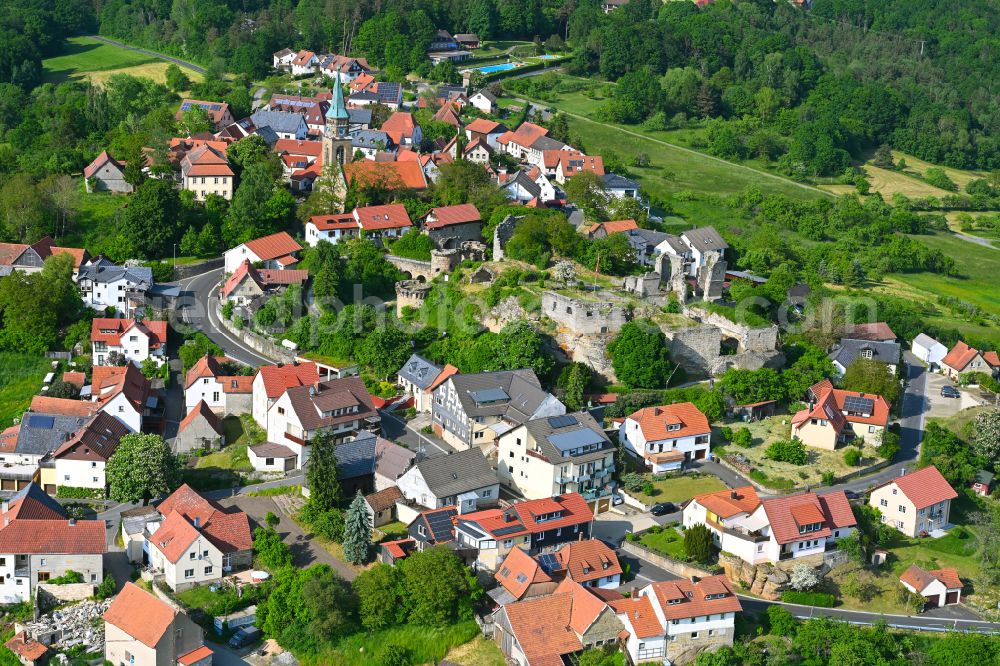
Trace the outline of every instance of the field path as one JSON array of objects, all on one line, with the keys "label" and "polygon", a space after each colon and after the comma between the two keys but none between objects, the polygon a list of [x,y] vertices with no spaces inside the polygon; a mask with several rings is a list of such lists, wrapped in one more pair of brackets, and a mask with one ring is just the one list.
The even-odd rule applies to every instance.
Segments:
[{"label": "field path", "polygon": [[203,75],[206,73],[206,69],[197,65],[177,58],[138,47],[134,47],[124,43],[97,35],[86,35],[86,37],[117,47],[137,52],[176,64],[181,67],[188,69]]},{"label": "field path", "polygon": [[[541,103],[525,99],[521,97],[512,97],[512,99],[525,103],[529,103],[541,110],[555,108],[571,117],[588,123],[610,127],[637,138],[647,140],[696,157],[716,162],[788,184],[829,197],[833,195],[829,192],[814,186],[798,182],[788,178],[727,160],[633,131],[619,126],[602,123],[547,103]],[[524,77],[546,73],[553,70],[541,70],[524,74]]]}]

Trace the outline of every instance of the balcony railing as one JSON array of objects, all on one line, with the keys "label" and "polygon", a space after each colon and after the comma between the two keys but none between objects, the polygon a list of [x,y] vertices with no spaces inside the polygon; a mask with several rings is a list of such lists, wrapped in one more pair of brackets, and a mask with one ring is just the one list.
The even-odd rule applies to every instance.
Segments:
[{"label": "balcony railing", "polygon": [[15,567],[14,574],[15,578],[28,578],[30,575],[30,571],[29,567],[26,566],[22,567]]}]

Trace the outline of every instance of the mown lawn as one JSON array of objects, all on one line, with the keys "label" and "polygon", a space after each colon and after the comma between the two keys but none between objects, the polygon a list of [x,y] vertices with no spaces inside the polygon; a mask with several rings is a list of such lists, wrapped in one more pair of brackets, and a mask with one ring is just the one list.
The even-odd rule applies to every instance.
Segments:
[{"label": "mown lawn", "polygon": [[680,503],[697,495],[714,492],[725,489],[725,484],[715,476],[709,475],[698,475],[688,474],[682,476],[658,480],[653,480],[651,476],[647,476],[654,486],[653,498],[654,502],[667,502]]},{"label": "mown lawn", "polygon": [[38,393],[41,388],[44,377],[51,369],[51,361],[42,356],[12,352],[0,352],[0,430],[13,425],[13,419],[21,417],[29,405],[32,397]]},{"label": "mown lawn", "polygon": [[43,77],[46,82],[58,83],[73,78],[79,78],[86,73],[131,67],[157,61],[158,59],[144,54],[114,46],[86,37],[70,37],[61,55],[43,60]]},{"label": "mown lawn", "polygon": [[482,636],[478,636],[469,642],[454,648],[446,655],[445,661],[463,666],[506,666],[506,660],[495,642]]},{"label": "mown lawn", "polygon": [[687,555],[684,543],[683,537],[678,531],[671,527],[667,527],[663,528],[658,532],[655,527],[643,534],[639,542],[644,546],[672,558],[683,561],[687,561]]},{"label": "mown lawn", "polygon": [[[438,663],[455,647],[469,642],[480,633],[478,625],[470,620],[443,628],[435,628],[406,625],[397,626],[374,632],[359,632],[343,639],[333,648],[312,656],[303,656],[300,660],[303,666],[327,666],[331,664],[349,664],[353,666],[383,666],[382,652],[389,645],[402,647],[407,651],[409,663],[418,664]],[[491,666],[496,662],[486,661],[482,662],[472,662],[469,666]]]}]

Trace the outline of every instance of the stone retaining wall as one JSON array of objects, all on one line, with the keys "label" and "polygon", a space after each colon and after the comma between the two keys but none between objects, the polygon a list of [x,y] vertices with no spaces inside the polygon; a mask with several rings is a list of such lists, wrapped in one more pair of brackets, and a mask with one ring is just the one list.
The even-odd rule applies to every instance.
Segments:
[{"label": "stone retaining wall", "polygon": [[621,543],[620,550],[640,558],[655,566],[682,577],[688,578],[692,576],[701,577],[711,576],[713,573],[697,566],[667,557],[649,549],[636,542],[625,540]]},{"label": "stone retaining wall", "polygon": [[217,307],[216,313],[223,326],[229,334],[276,363],[291,364],[295,362],[295,353],[253,332],[248,328],[237,329],[232,322],[223,317],[221,309]]},{"label": "stone retaining wall", "polygon": [[177,281],[213,270],[224,267],[224,257],[220,257],[200,262],[175,266],[173,270],[173,280]]}]

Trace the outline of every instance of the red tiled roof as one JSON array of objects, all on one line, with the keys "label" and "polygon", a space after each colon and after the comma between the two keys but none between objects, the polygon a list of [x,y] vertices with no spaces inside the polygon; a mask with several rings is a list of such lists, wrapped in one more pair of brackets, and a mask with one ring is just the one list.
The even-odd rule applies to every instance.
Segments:
[{"label": "red tiled roof", "polygon": [[48,647],[44,644],[31,638],[22,630],[7,641],[4,645],[22,659],[31,662],[39,660],[48,652]]},{"label": "red tiled roof", "polygon": [[986,351],[981,353],[985,361],[990,365],[995,368],[1000,366],[1000,355],[995,351]]},{"label": "red tiled roof", "polygon": [[190,108],[193,104],[203,108],[211,119],[213,123],[217,124],[223,120],[230,108],[229,104],[225,102],[219,102],[189,99],[184,98],[175,115],[176,119],[180,120],[183,115],[182,109],[186,104]]},{"label": "red tiled roof", "polygon": [[219,364],[224,361],[227,357],[217,357],[206,354],[197,361],[188,371],[185,377],[184,389],[188,389],[198,379],[209,377],[215,378],[222,374]]},{"label": "red tiled roof", "polygon": [[541,567],[537,561],[520,548],[514,547],[506,556],[494,576],[498,583],[503,587],[516,599],[520,599],[532,584],[549,582],[553,580]]},{"label": "red tiled roof", "polygon": [[[729,582],[724,576],[719,575],[704,578],[696,582],[684,579],[655,582],[649,586],[664,615],[667,620],[682,619],[712,614],[741,611],[742,607]],[[712,595],[725,595],[710,599],[706,598]],[[679,602],[671,604],[667,601],[672,599]]]},{"label": "red tiled roof", "polygon": [[[492,534],[497,530],[504,529],[504,538],[510,538],[529,533],[536,533],[554,529],[592,522],[593,514],[586,502],[578,493],[567,493],[551,499],[547,498],[516,503],[504,511],[497,509],[489,509],[462,515],[457,519],[474,523],[480,528]],[[536,516],[562,511],[561,517],[537,522]],[[521,527],[518,531],[506,531],[515,527]]]},{"label": "red tiled roof", "polygon": [[279,154],[285,153],[290,155],[305,156],[315,158],[320,158],[322,151],[322,141],[310,141],[290,139],[279,139],[275,142],[274,149]]},{"label": "red tiled roof", "polygon": [[85,385],[86,379],[85,373],[81,372],[68,372],[63,373],[62,381],[66,383],[71,384],[81,389]]},{"label": "red tiled roof", "polygon": [[963,371],[968,365],[980,352],[975,348],[968,346],[965,342],[960,340],[955,345],[942,360],[941,364],[951,368],[959,372]]},{"label": "red tiled roof", "polygon": [[265,393],[268,398],[274,399],[279,397],[289,388],[315,383],[319,381],[319,376],[316,364],[312,361],[295,364],[288,364],[280,366],[271,365],[259,367],[257,373],[262,379]]},{"label": "red tiled roof", "polygon": [[300,251],[302,248],[287,232],[282,231],[271,235],[255,239],[246,243],[245,246],[249,249],[261,260],[266,261],[274,259]]},{"label": "red tiled roof", "polygon": [[151,648],[155,648],[162,637],[172,626],[178,612],[165,602],[131,582],[127,582],[103,616],[105,621],[121,630],[129,636]]},{"label": "red tiled roof", "polygon": [[400,204],[388,204],[355,208],[352,214],[360,227],[367,231],[411,227],[412,223],[404,205]]},{"label": "red tiled roof", "polygon": [[523,122],[511,135],[507,140],[515,142],[525,148],[529,147],[539,138],[548,134],[549,130],[538,125],[528,122]]},{"label": "red tiled roof", "polygon": [[142,320],[141,322],[131,319],[105,318],[96,318],[92,320],[91,335],[91,342],[103,342],[111,346],[121,346],[121,338],[134,327],[149,337],[149,349],[157,349],[166,342],[167,324],[166,320]]},{"label": "red tiled roof", "polygon": [[101,409],[95,403],[80,400],[42,396],[34,396],[29,407],[30,411],[38,413],[84,417],[91,416]]},{"label": "red tiled roof", "polygon": [[189,666],[213,655],[213,650],[207,646],[202,646],[182,655],[177,658],[178,663],[184,666]]},{"label": "red tiled roof", "polygon": [[[711,430],[707,418],[690,402],[653,407],[642,408],[632,414],[627,418],[637,422],[647,442],[668,439],[674,439],[702,434],[709,434]],[[668,425],[679,425],[680,429],[668,430]]]},{"label": "red tiled roof", "polygon": [[404,497],[397,486],[391,486],[380,491],[368,495],[364,498],[374,512],[384,511],[393,508],[398,500]]},{"label": "red tiled roof", "polygon": [[296,55],[292,62],[292,65],[297,66],[303,66],[307,65],[312,58],[315,57],[315,53],[311,51],[305,50],[300,50]]},{"label": "red tiled roof", "polygon": [[495,121],[483,118],[476,118],[465,127],[466,131],[487,135],[496,131],[500,128],[503,128],[503,125]]},{"label": "red tiled roof", "polygon": [[103,404],[120,394],[124,396],[140,414],[145,408],[146,402],[152,391],[150,380],[146,378],[134,364],[130,363],[123,367],[98,366],[93,368],[92,375],[93,396],[99,404]]},{"label": "red tiled roof", "polygon": [[310,217],[309,222],[315,226],[318,230],[323,231],[351,229],[358,229],[358,223],[354,218],[352,213],[341,213],[343,214],[321,215],[317,215]]},{"label": "red tiled roof", "polygon": [[734,489],[728,489],[696,496],[692,498],[712,513],[724,519],[743,513],[751,514],[760,504],[760,500],[753,486],[746,486]]},{"label": "red tiled roof", "polygon": [[582,583],[608,576],[620,575],[623,571],[614,551],[601,541],[596,539],[567,543],[557,551],[556,557],[569,577],[578,583]]},{"label": "red tiled roof", "polygon": [[900,581],[912,587],[919,594],[931,584],[937,578],[930,573],[915,564],[911,564],[899,577]]},{"label": "red tiled roof", "polygon": [[456,111],[454,103],[448,102],[441,106],[441,107],[432,117],[433,120],[446,123],[455,127],[461,127],[461,122],[457,111]]},{"label": "red tiled roof", "polygon": [[952,568],[944,568],[940,569],[932,570],[928,572],[944,584],[947,589],[959,589],[963,588],[963,584],[956,569]]},{"label": "red tiled roof", "polygon": [[856,324],[850,329],[845,337],[852,339],[875,341],[895,341],[896,335],[886,322],[875,322],[871,323]]},{"label": "red tiled roof", "polygon": [[224,432],[221,422],[217,415],[213,412],[203,399],[181,420],[177,433],[181,433],[200,416],[208,423],[209,427],[221,436]]},{"label": "red tiled roof", "polygon": [[344,175],[349,185],[359,181],[363,184],[370,185],[380,185],[390,190],[403,189],[424,190],[427,186],[427,182],[420,164],[416,161],[400,161],[380,162],[369,160],[362,160],[345,164],[343,168]]},{"label": "red tiled roof", "polygon": [[649,597],[644,595],[632,598],[610,601],[609,604],[618,615],[625,616],[631,626],[638,639],[657,637],[662,637],[665,632],[656,615]]},{"label": "red tiled roof", "polygon": [[[857,524],[843,491],[835,491],[821,496],[811,492],[763,500],[763,505],[772,534],[777,542],[782,545],[810,538],[830,536],[833,529],[850,527]],[[820,523],[820,529],[804,533],[800,532],[800,528],[814,523]]]},{"label": "red tiled roof", "polygon": [[542,150],[543,164],[546,169],[556,169],[560,160],[567,156],[576,155],[582,155],[583,153],[577,150]]},{"label": "red tiled roof", "polygon": [[412,549],[416,544],[415,540],[411,538],[404,539],[386,542],[382,542],[380,546],[385,548],[393,557],[395,559],[405,558],[408,554],[407,551]]},{"label": "red tiled roof", "polygon": [[558,159],[562,166],[562,171],[565,177],[571,177],[583,172],[591,172],[599,176],[605,175],[605,171],[602,156],[588,156],[568,151],[558,151],[564,154]]},{"label": "red tiled roof", "polygon": [[621,233],[639,228],[634,219],[625,219],[627,220],[613,221],[593,224],[590,228],[588,233],[592,235],[602,227],[607,235],[611,235],[615,233]]},{"label": "red tiled roof", "polygon": [[121,168],[117,161],[114,160],[106,150],[103,150],[91,163],[84,168],[84,174],[85,178],[91,178],[95,172],[107,162],[110,162]]},{"label": "red tiled roof", "polygon": [[130,433],[131,429],[118,419],[106,412],[98,412],[93,418],[75,433],[54,452],[53,457],[70,460],[97,461],[107,461],[117,449],[123,436]]},{"label": "red tiled roof", "polygon": [[470,203],[434,208],[428,213],[428,218],[432,216],[435,218],[433,221],[429,220],[425,223],[425,227],[429,229],[436,229],[454,225],[481,221],[481,215],[475,205]]},{"label": "red tiled roof", "polygon": [[577,652],[582,649],[581,641],[570,626],[574,596],[570,591],[528,599],[509,604],[504,607],[510,628],[531,666],[554,664],[562,664],[561,655]]},{"label": "red tiled roof", "polygon": [[[889,407],[885,399],[878,395],[835,389],[826,381],[813,386],[810,390],[816,398],[817,402],[811,409],[804,409],[795,414],[792,419],[792,424],[796,425],[812,418],[828,420],[838,433],[844,428],[847,422],[881,426],[885,427],[888,423]],[[873,400],[873,409],[872,414],[867,416],[859,414],[845,414],[846,400],[850,397],[858,397]]]},{"label": "red tiled roof", "polygon": [[72,525],[66,517],[41,519],[19,517],[0,527],[0,549],[7,553],[38,554],[104,554],[107,549],[107,538],[103,521],[89,520],[78,520]]},{"label": "red tiled roof", "polygon": [[191,544],[200,536],[198,531],[180,512],[174,511],[169,514],[156,531],[148,540],[152,546],[161,551],[168,561],[176,564]]},{"label": "red tiled roof", "polygon": [[397,111],[387,118],[379,129],[389,135],[396,144],[401,144],[404,137],[412,139],[415,127],[417,126],[412,114],[401,111]]},{"label": "red tiled roof", "polygon": [[936,467],[932,465],[896,478],[884,485],[895,484],[899,489],[914,505],[918,510],[943,501],[957,498],[957,493],[950,485]]},{"label": "red tiled roof", "polygon": [[[156,507],[164,517],[176,513],[191,521],[198,520],[200,531],[223,553],[248,550],[253,546],[247,514],[241,511],[227,511],[214,502],[203,497],[187,484],[183,484]],[[179,533],[185,532],[182,527]]]}]

